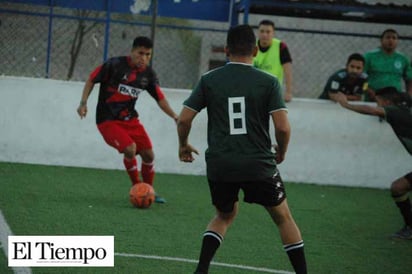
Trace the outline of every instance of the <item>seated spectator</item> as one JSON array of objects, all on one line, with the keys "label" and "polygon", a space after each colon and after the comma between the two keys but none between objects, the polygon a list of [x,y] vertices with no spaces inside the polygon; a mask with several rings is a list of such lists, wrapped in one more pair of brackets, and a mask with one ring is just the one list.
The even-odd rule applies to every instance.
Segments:
[{"label": "seated spectator", "polygon": [[349,56],[346,65],[346,69],[341,69],[336,72],[330,76],[324,88],[323,93],[319,97],[319,99],[330,99],[336,101],[334,98],[334,94],[341,92],[346,95],[347,99],[350,101],[362,100],[362,96],[366,91],[368,87],[367,79],[367,75],[363,71],[365,61],[363,56],[358,53],[354,53]]},{"label": "seated spectator", "polygon": [[375,91],[391,85],[396,88],[398,92],[404,92],[402,87],[404,81],[406,92],[412,95],[412,68],[410,59],[405,55],[397,50],[397,46],[399,42],[399,36],[396,30],[392,29],[386,29],[381,35],[380,40],[381,46],[364,54],[365,60],[364,72],[369,76],[369,84],[367,93],[365,97],[365,101],[375,101]]}]

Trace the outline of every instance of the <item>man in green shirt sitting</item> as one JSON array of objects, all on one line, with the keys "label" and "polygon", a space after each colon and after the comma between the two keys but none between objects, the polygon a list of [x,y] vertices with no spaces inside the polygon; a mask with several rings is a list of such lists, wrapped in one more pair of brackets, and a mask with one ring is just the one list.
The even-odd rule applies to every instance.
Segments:
[{"label": "man in green shirt sitting", "polygon": [[411,62],[408,57],[396,50],[399,40],[399,36],[396,30],[392,29],[386,29],[381,36],[381,46],[364,54],[365,64],[364,71],[369,75],[369,84],[368,95],[365,99],[365,101],[375,101],[375,91],[388,86],[392,86],[396,88],[398,92],[402,92],[402,80],[405,80],[406,91],[412,96],[412,73]]}]

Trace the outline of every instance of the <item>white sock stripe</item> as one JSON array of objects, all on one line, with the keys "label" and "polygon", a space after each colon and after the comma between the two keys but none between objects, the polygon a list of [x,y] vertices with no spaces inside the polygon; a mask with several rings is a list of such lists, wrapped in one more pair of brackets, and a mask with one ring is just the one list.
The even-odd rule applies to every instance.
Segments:
[{"label": "white sock stripe", "polygon": [[142,161],[142,163],[143,165],[152,166],[154,165],[154,162],[147,163]]},{"label": "white sock stripe", "polygon": [[302,248],[304,245],[303,241],[302,241],[292,244],[285,245],[283,246],[285,251],[287,252],[291,250],[297,249],[298,248]]},{"label": "white sock stripe", "polygon": [[217,233],[212,231],[206,231],[205,233],[204,231],[203,237],[207,236],[211,236],[217,239],[219,242],[220,244],[223,240],[223,237]]}]

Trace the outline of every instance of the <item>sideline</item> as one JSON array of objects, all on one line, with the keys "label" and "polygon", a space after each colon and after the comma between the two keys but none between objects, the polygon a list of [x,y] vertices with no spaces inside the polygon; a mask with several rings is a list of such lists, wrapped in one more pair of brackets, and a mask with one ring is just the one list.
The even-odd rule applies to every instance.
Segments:
[{"label": "sideline", "polygon": [[[230,268],[235,268],[245,270],[249,270],[257,272],[271,273],[284,274],[292,274],[295,272],[291,272],[282,270],[275,270],[266,268],[241,265],[223,263],[215,262],[212,261],[212,265],[220,266]],[[142,258],[147,259],[162,260],[175,261],[189,263],[197,264],[198,261],[196,260],[181,258],[173,257],[161,256],[149,255],[137,254],[119,253],[115,253],[114,256],[127,257]]]},{"label": "sideline", "polygon": [[[1,209],[0,211],[0,245],[3,249],[6,256],[6,262],[8,259],[8,236],[14,235],[13,234],[3,215]],[[13,272],[17,274],[31,274],[32,272],[30,268],[24,267],[12,267]]]},{"label": "sideline", "polygon": [[[152,259],[156,260],[171,261],[175,261],[180,262],[197,264],[197,260],[187,259],[183,258],[162,256],[148,255],[139,254],[119,253],[115,253],[114,256],[137,258]],[[294,272],[285,271],[281,270],[276,270],[265,268],[259,267],[255,267],[243,265],[230,264],[217,262],[210,263],[213,265],[230,268],[235,268],[244,270],[248,270],[258,272],[270,273],[283,274],[293,274]],[[0,247],[2,247],[6,256],[6,260],[8,257],[8,236],[13,235],[13,234],[3,215],[0,209]],[[12,269],[14,273],[19,274],[32,274],[31,269],[26,267],[13,267]]]}]

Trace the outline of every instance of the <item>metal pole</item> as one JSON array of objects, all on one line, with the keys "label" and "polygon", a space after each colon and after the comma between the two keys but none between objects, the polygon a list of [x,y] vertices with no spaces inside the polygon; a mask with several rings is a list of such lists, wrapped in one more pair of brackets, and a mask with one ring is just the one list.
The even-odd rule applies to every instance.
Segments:
[{"label": "metal pole", "polygon": [[51,54],[52,38],[53,18],[54,17],[53,13],[54,1],[52,0],[49,3],[49,15],[48,34],[47,46],[46,65],[45,78],[49,78],[50,76],[50,70]]},{"label": "metal pole", "polygon": [[[151,30],[151,39],[154,45],[155,41],[156,24],[158,9],[158,0],[152,0],[152,13]],[[152,54],[152,57],[150,61],[150,66],[152,66],[153,59],[154,53],[154,47],[153,45]]]},{"label": "metal pole", "polygon": [[107,0],[106,2],[107,8],[106,6],[106,11],[105,30],[104,48],[103,57],[103,62],[105,62],[107,60],[108,56],[109,45],[110,37],[110,31],[111,13],[111,0]]},{"label": "metal pole", "polygon": [[244,14],[243,23],[244,24],[248,24],[249,18],[250,1],[251,0],[245,0]]}]

